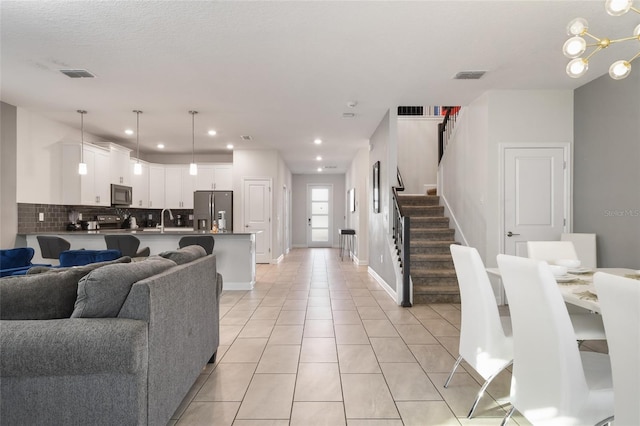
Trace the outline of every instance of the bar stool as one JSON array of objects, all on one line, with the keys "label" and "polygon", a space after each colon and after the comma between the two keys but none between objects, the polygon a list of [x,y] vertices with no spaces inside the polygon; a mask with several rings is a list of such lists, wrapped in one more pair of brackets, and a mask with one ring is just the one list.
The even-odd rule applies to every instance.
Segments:
[{"label": "bar stool", "polygon": [[66,240],[60,237],[56,236],[45,236],[39,235],[36,237],[39,244],[41,253],[41,257],[44,259],[58,259],[61,253],[70,249],[70,243]]},{"label": "bar stool", "polygon": [[148,257],[150,254],[149,246],[139,250],[140,240],[136,237],[132,235],[105,235],[104,238],[106,243],[107,249],[118,250],[122,253],[123,256],[136,257]]},{"label": "bar stool", "polygon": [[182,237],[179,241],[179,247],[182,248],[189,245],[198,245],[204,248],[207,254],[212,254],[215,242],[214,237],[209,235],[203,236],[186,236]]},{"label": "bar stool", "polygon": [[349,258],[351,258],[351,253],[353,250],[354,242],[353,244],[353,239],[356,233],[354,229],[338,229],[339,236],[340,254],[341,260],[343,260],[344,249],[348,250]]}]

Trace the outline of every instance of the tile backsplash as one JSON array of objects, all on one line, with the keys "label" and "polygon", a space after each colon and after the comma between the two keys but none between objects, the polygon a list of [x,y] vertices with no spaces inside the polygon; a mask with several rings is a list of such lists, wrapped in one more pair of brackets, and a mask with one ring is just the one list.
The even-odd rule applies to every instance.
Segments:
[{"label": "tile backsplash", "polygon": [[[159,223],[160,219],[161,209],[146,209],[140,208],[118,209],[110,207],[77,206],[67,205],[18,203],[18,234],[22,234],[38,232],[55,232],[66,231],[67,226],[70,222],[69,216],[72,210],[82,214],[83,220],[94,220],[96,215],[116,215],[120,217],[124,220],[124,216],[129,215],[135,216],[138,226],[145,227],[150,214],[154,222]],[[193,227],[193,221],[189,219],[189,215],[193,215],[193,209],[171,209],[175,219],[178,214],[182,216],[185,223],[184,226]],[[175,226],[175,224],[170,224],[169,217],[165,212],[165,225]],[[44,216],[44,220],[40,221],[38,216],[42,213]]]}]

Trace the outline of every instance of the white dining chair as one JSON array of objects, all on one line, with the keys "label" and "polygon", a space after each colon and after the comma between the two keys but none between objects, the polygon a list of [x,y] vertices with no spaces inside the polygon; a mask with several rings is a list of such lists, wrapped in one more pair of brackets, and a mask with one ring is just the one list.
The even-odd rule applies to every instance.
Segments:
[{"label": "white dining chair", "polygon": [[578,258],[581,262],[581,266],[594,269],[597,268],[596,234],[592,233],[563,233],[561,236],[561,241],[570,241],[574,244],[574,248],[577,254]]},{"label": "white dining chair", "polygon": [[[527,246],[528,258],[546,261],[551,264],[560,259],[565,259],[580,260],[574,245],[573,241],[528,241]],[[604,331],[604,327],[601,322],[601,318],[589,318],[585,317],[584,320],[594,322],[594,328],[595,337],[580,340],[602,340],[606,339]],[[591,315],[589,310],[573,305],[566,305],[570,314],[579,315],[577,314]]]},{"label": "white dining chair", "polygon": [[475,248],[452,244],[450,248],[459,285],[461,301],[461,324],[459,344],[459,355],[443,387],[447,388],[460,362],[464,359],[485,380],[472,405],[467,417],[471,418],[487,387],[497,375],[513,362],[513,344],[511,336],[511,325],[509,317],[500,317],[494,293],[482,261],[479,254]]},{"label": "white dining chair", "polygon": [[601,425],[611,420],[614,412],[614,405],[610,362],[607,354],[579,351],[570,319],[552,272],[546,262],[501,254],[497,259],[510,308],[514,343],[514,359],[510,397],[513,407],[501,423],[505,424],[516,409],[533,425],[559,425],[566,426],[589,425]]},{"label": "white dining chair", "polygon": [[552,264],[559,259],[566,259],[579,260],[574,244],[570,241],[527,241],[527,248],[528,256],[530,259],[543,260]]},{"label": "white dining chair", "polygon": [[640,405],[638,401],[640,392],[640,282],[634,279],[617,276],[601,272],[597,272],[594,276],[594,281],[608,339],[608,346],[612,369],[615,406],[615,418],[614,425],[640,425]]}]

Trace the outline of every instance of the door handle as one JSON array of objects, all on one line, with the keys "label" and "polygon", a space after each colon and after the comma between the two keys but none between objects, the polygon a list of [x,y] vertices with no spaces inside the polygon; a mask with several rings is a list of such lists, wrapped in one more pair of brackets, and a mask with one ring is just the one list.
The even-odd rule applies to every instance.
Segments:
[{"label": "door handle", "polygon": [[311,226],[311,218],[308,218],[308,225]]},{"label": "door handle", "polygon": [[250,228],[249,227],[248,223],[247,225],[245,225],[246,228]]},{"label": "door handle", "polygon": [[521,234],[516,234],[511,232],[510,230],[506,235],[506,236],[510,237],[518,235],[519,235]]}]

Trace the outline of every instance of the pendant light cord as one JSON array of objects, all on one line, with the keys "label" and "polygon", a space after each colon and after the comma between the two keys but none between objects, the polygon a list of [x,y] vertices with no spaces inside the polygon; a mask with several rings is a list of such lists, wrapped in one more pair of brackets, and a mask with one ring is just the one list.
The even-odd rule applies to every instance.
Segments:
[{"label": "pendant light cord", "polygon": [[137,150],[137,161],[135,162],[139,163],[139,115],[143,112],[140,110],[134,110],[133,112],[137,113],[136,114],[136,130]]},{"label": "pendant light cord", "polygon": [[85,110],[77,110],[78,113],[81,114],[81,158],[80,163],[84,163],[83,159],[84,137],[84,115],[88,112]]},{"label": "pendant light cord", "polygon": [[192,164],[196,163],[195,162],[195,156],[194,152],[195,142],[195,128],[194,126],[195,116],[198,112],[194,110],[188,112],[192,115]]}]

